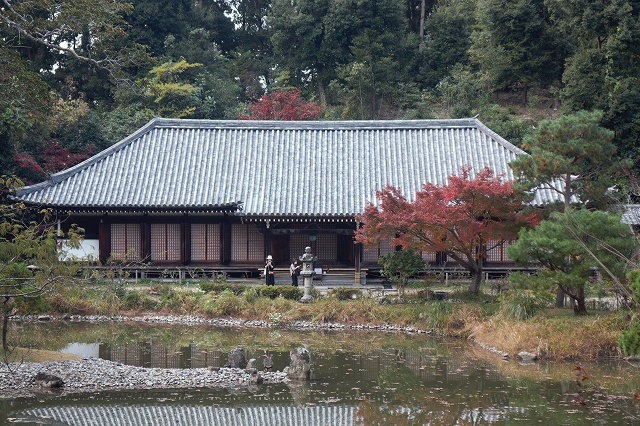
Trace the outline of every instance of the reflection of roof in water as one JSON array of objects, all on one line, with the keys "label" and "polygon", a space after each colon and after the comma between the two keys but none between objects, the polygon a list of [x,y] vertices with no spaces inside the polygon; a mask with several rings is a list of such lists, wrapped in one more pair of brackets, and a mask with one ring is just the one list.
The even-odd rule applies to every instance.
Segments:
[{"label": "reflection of roof in water", "polygon": [[34,408],[20,412],[17,416],[26,417],[31,421],[44,420],[49,421],[54,420],[56,425],[83,426],[90,424],[110,426],[151,425],[157,426],[182,425],[196,426],[201,425],[214,425],[218,426],[231,425],[237,426],[276,425],[292,426],[317,424],[322,425],[338,425],[345,426],[354,425],[355,406],[330,405],[303,407],[287,406],[240,406],[236,407],[168,405],[134,406],[67,406]]}]

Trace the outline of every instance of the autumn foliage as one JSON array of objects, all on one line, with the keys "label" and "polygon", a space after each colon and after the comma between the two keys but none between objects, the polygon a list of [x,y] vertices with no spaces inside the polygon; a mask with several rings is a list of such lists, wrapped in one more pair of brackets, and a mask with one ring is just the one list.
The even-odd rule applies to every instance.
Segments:
[{"label": "autumn foliage", "polygon": [[249,105],[250,115],[239,115],[238,118],[242,120],[281,120],[286,121],[309,120],[314,120],[318,118],[322,112],[324,108],[321,104],[313,102],[306,102],[301,99],[301,92],[298,88],[284,91],[275,91],[270,94],[264,95],[257,101]]},{"label": "autumn foliage", "polygon": [[522,201],[513,191],[511,181],[503,182],[502,176],[497,176],[488,167],[480,171],[472,179],[470,167],[464,167],[459,175],[450,175],[446,185],[438,186],[428,183],[416,194],[414,202],[407,200],[397,188],[389,186],[375,193],[379,205],[369,203],[358,219],[364,224],[356,233],[356,241],[367,244],[375,244],[392,236],[392,244],[424,251],[444,252],[450,260],[458,263],[470,272],[472,277],[471,292],[478,293],[482,277],[482,267],[488,251],[505,242],[516,239],[519,229],[538,223],[534,214],[526,215],[522,213],[523,208]]},{"label": "autumn foliage", "polygon": [[21,168],[37,174],[55,173],[70,167],[81,162],[90,157],[93,153],[93,147],[87,148],[81,152],[75,153],[63,147],[57,141],[49,141],[42,151],[39,163],[31,154],[24,152],[16,152],[12,155],[14,160]]}]

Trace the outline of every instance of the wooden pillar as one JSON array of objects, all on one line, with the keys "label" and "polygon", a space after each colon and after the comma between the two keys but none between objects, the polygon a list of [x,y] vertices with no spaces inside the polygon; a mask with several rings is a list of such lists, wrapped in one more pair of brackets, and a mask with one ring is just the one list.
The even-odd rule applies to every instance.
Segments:
[{"label": "wooden pillar", "polygon": [[[272,234],[271,229],[267,228],[264,233],[264,253],[263,258],[267,259],[266,258],[266,256],[270,254],[273,255],[274,248],[271,246],[272,242]],[[281,259],[276,259],[274,256],[274,262],[281,261],[283,260]]]},{"label": "wooden pillar", "polygon": [[98,234],[99,232],[99,260],[102,265],[106,264],[110,255],[111,243],[111,233],[110,224],[106,221],[106,217],[100,220]]},{"label": "wooden pillar", "polygon": [[221,243],[221,260],[224,265],[228,265],[231,261],[231,250],[233,242],[232,241],[231,223],[229,222],[229,218],[225,215],[224,221],[222,222],[220,228],[222,245]]},{"label": "wooden pillar", "polygon": [[188,217],[186,216],[181,228],[182,235],[181,236],[181,249],[182,263],[185,265],[189,265],[191,262],[191,223]]},{"label": "wooden pillar", "polygon": [[149,218],[146,213],[143,217],[143,221],[140,226],[141,226],[141,260],[147,262],[151,261],[151,224]]}]

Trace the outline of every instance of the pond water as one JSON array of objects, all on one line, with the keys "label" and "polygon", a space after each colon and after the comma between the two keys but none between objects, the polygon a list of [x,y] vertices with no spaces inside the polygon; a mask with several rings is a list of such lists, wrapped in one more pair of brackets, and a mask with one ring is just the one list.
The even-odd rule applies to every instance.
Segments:
[{"label": "pond water", "polygon": [[474,425],[549,424],[553,425],[616,424],[640,424],[640,407],[633,395],[640,390],[640,369],[623,361],[582,365],[589,378],[578,385],[574,364],[520,364],[515,361],[507,361],[460,340],[448,340],[419,335],[372,332],[297,331],[132,324],[48,323],[44,324],[12,324],[11,336],[20,336],[20,345],[104,358],[136,366],[185,368],[224,365],[229,350],[237,346],[245,347],[248,358],[261,359],[265,351],[273,355],[274,369],[280,370],[288,364],[289,350],[302,345],[308,348],[312,357],[312,380],[307,383],[256,386],[246,389],[177,389],[146,391],[92,392],[61,396],[53,391],[33,398],[0,399],[0,424],[15,425],[375,425]]}]

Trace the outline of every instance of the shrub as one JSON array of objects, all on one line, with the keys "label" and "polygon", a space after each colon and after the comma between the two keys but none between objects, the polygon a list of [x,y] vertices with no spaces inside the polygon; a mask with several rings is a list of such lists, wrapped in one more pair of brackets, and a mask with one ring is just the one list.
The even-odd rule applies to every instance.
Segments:
[{"label": "shrub", "polygon": [[260,296],[257,289],[253,287],[248,287],[243,294],[244,300],[248,303],[255,303],[258,299]]},{"label": "shrub", "polygon": [[220,288],[221,284],[209,281],[204,281],[206,282],[200,282],[199,285],[200,289],[205,293],[211,293],[209,292],[215,293],[216,291],[215,290],[219,288]]},{"label": "shrub", "polygon": [[125,309],[137,309],[141,306],[142,297],[141,292],[137,290],[132,290],[126,292],[122,298],[121,296],[122,307]]},{"label": "shrub", "polygon": [[362,292],[360,289],[344,288],[335,288],[331,290],[331,295],[335,297],[339,300],[348,300],[357,299],[362,297]]},{"label": "shrub", "polygon": [[298,287],[290,286],[284,286],[280,287],[280,295],[284,298],[288,300],[298,300],[302,298],[303,294],[303,290],[299,289]]},{"label": "shrub", "polygon": [[430,309],[424,311],[423,315],[425,324],[428,329],[441,330],[445,329],[449,321],[451,315],[452,309],[452,304],[446,302],[436,301],[430,305]]},{"label": "shrub", "polygon": [[264,285],[259,287],[259,294],[264,297],[271,298],[269,299],[274,299],[278,297],[280,293],[278,287],[274,286],[270,286]]},{"label": "shrub", "polygon": [[505,319],[524,320],[531,318],[548,307],[551,301],[550,296],[522,291],[510,291],[512,292],[502,293],[499,312]]},{"label": "shrub", "polygon": [[136,309],[151,310],[155,310],[158,305],[158,301],[148,295],[146,291],[136,290],[130,290],[125,292],[124,296],[121,299],[121,305],[123,309],[136,310]]},{"label": "shrub", "polygon": [[226,290],[216,296],[206,296],[202,301],[200,310],[201,309],[204,314],[214,317],[231,316],[239,314],[242,310],[244,306],[244,302],[242,298],[236,295],[230,290]]},{"label": "shrub", "polygon": [[382,275],[395,283],[397,288],[399,297],[403,296],[405,287],[408,282],[410,277],[415,276],[425,268],[425,263],[420,254],[414,248],[409,248],[400,251],[396,251],[388,253],[380,257],[379,264],[383,266]]},{"label": "shrub", "polygon": [[198,285],[202,291],[206,293],[210,292],[215,294],[219,294],[225,291],[230,291],[236,295],[242,295],[246,290],[248,286],[238,284],[234,284],[215,282],[208,281],[206,282],[202,282]]},{"label": "shrub", "polygon": [[45,312],[52,310],[52,306],[48,297],[43,294],[34,297],[26,298],[22,298],[14,299],[13,304],[15,308],[17,313],[25,314]]},{"label": "shrub", "polygon": [[300,288],[291,286],[268,286],[264,285],[259,288],[259,294],[264,297],[275,299],[281,296],[286,299],[293,300],[297,300],[301,298],[303,294],[303,292]]},{"label": "shrub", "polygon": [[640,322],[636,321],[630,324],[629,328],[621,333],[618,342],[619,347],[622,353],[626,356],[636,356],[640,355]]},{"label": "shrub", "polygon": [[161,299],[158,306],[166,309],[180,313],[190,313],[197,309],[198,303],[203,294],[186,289],[172,288],[165,296],[161,291]]}]

